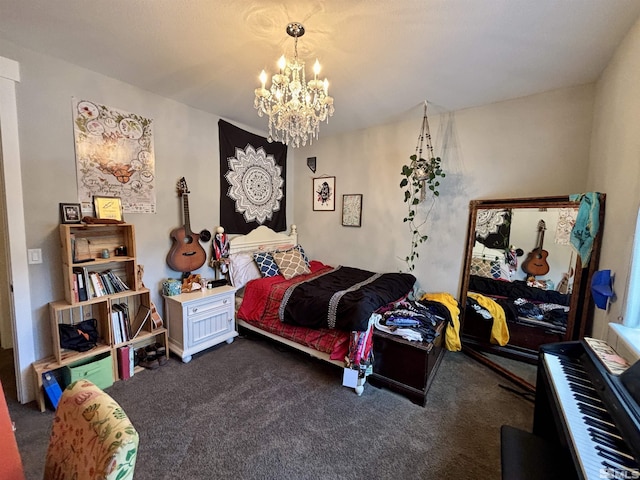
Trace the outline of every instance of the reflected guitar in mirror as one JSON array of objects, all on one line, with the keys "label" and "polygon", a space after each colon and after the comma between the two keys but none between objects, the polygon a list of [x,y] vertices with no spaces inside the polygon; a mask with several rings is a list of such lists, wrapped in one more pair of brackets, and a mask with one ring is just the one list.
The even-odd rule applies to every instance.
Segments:
[{"label": "reflected guitar in mirror", "polygon": [[[578,339],[590,334],[593,308],[589,287],[591,277],[598,265],[602,226],[594,237],[588,260],[584,265],[581,256],[576,253],[574,225],[580,221],[579,213],[584,204],[580,200],[572,201],[568,196],[471,201],[465,255],[460,294],[461,312],[461,333],[464,350],[472,350],[476,355],[480,352],[535,364],[540,345]],[[605,194],[596,194],[588,198],[596,199],[600,224],[603,225]]]},{"label": "reflected guitar in mirror", "polygon": [[538,240],[535,248],[530,252],[525,260],[522,264],[522,270],[529,275],[534,276],[546,275],[549,271],[550,268],[548,262],[547,264],[548,251],[543,249],[544,233],[547,227],[543,219],[538,222]]}]

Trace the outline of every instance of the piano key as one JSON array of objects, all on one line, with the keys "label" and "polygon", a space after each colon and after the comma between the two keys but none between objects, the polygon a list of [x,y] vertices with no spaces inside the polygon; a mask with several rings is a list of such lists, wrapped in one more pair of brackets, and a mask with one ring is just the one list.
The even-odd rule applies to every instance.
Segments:
[{"label": "piano key", "polygon": [[[589,406],[606,410],[601,400],[597,398],[586,396],[580,393],[574,393],[573,396],[575,400]],[[572,391],[576,391],[570,387]]]},{"label": "piano key", "polygon": [[594,441],[617,451],[624,451],[627,445],[618,437],[614,435],[609,435],[600,431],[596,430],[592,428],[588,428],[588,433],[589,431],[591,437]]},{"label": "piano key", "polygon": [[580,393],[586,396],[588,396],[594,399],[595,400],[600,401],[600,400],[595,389],[586,387],[580,384],[573,383],[572,381],[569,381],[570,386],[573,391]]},{"label": "piano key", "polygon": [[569,359],[548,353],[543,356],[544,363],[549,374],[550,382],[558,400],[559,406],[570,437],[570,443],[576,455],[579,469],[583,474],[584,478],[591,480],[600,479],[605,460],[609,462],[613,468],[626,469],[634,468],[635,461],[629,456],[628,449],[621,449],[604,447],[592,438],[592,433],[587,429],[591,426],[601,430],[601,436],[597,439],[607,439],[611,434],[621,437],[612,419],[596,391],[591,392],[599,401],[593,401],[588,395],[578,401],[574,398],[576,394],[569,382],[579,379],[576,383],[585,384],[584,378],[588,378],[588,374],[575,358]]},{"label": "piano key", "polygon": [[616,451],[610,450],[601,446],[596,446],[595,448],[599,455],[603,456],[603,457],[620,465],[625,466],[629,468],[637,468],[638,464],[631,458],[628,457],[628,456]]},{"label": "piano key", "polygon": [[584,416],[583,419],[586,425],[608,434],[609,435],[614,435],[619,438],[623,438],[619,434],[619,432],[615,426],[592,417]]}]

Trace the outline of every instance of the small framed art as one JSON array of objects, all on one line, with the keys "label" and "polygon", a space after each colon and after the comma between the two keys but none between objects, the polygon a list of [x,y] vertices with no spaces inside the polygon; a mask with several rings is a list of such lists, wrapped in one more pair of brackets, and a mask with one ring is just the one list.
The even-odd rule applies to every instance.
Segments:
[{"label": "small framed art", "polygon": [[335,183],[336,177],[330,176],[313,178],[313,211],[335,211]]},{"label": "small framed art", "polygon": [[343,194],[342,219],[342,226],[361,227],[362,203],[363,194]]},{"label": "small framed art", "polygon": [[123,220],[121,197],[115,197],[93,196],[95,215],[97,219],[110,219],[119,221]]},{"label": "small framed art", "polygon": [[72,203],[59,203],[61,223],[66,224],[72,224],[81,223],[81,208],[80,204]]}]

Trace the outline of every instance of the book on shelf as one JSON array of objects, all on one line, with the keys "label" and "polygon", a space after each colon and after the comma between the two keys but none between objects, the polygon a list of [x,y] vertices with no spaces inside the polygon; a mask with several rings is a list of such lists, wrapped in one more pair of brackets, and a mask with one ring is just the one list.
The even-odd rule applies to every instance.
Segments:
[{"label": "book on shelf", "polygon": [[125,291],[129,290],[129,288],[127,284],[121,279],[121,277],[114,273],[110,270],[107,270],[107,271],[109,275],[112,280],[112,283],[118,287],[120,292],[121,291]]},{"label": "book on shelf", "polygon": [[115,326],[114,325],[114,330],[117,330],[117,334],[120,339],[120,343],[128,341],[130,337],[127,326],[128,318],[128,309],[124,303],[118,303],[112,305],[112,311],[117,313],[117,322]]},{"label": "book on shelf", "polygon": [[100,279],[99,275],[95,272],[89,272],[89,276],[93,287],[94,297],[98,297],[106,295],[105,291]]},{"label": "book on shelf", "polygon": [[74,283],[77,284],[77,288],[78,296],[77,301],[85,301],[89,299],[87,289],[86,283],[85,273],[83,269],[78,267],[74,267],[72,271],[74,278]]},{"label": "book on shelf", "polygon": [[133,375],[133,371],[131,368],[131,363],[130,352],[132,349],[132,347],[127,345],[117,348],[118,366],[118,371],[120,379],[129,379]]},{"label": "book on shelf", "polygon": [[119,303],[120,307],[123,314],[123,329],[124,335],[128,341],[132,338],[130,315],[129,314],[129,306],[125,303]]},{"label": "book on shelf", "polygon": [[105,290],[106,294],[112,294],[116,293],[116,291],[111,283],[111,281],[106,273],[102,272],[98,274],[100,278],[102,284]]},{"label": "book on shelf", "polygon": [[131,376],[133,376],[135,372],[135,350],[132,345],[131,347],[130,345],[129,352],[130,372]]},{"label": "book on shelf", "polygon": [[119,309],[115,308],[115,305],[113,305],[111,313],[111,324],[113,336],[113,340],[114,344],[118,344],[123,343],[123,340],[120,327],[120,319],[121,313]]},{"label": "book on shelf", "polygon": [[74,272],[73,277],[73,289],[72,287],[73,293],[73,298],[75,302],[78,302],[79,300],[78,285],[78,281],[77,276]]}]

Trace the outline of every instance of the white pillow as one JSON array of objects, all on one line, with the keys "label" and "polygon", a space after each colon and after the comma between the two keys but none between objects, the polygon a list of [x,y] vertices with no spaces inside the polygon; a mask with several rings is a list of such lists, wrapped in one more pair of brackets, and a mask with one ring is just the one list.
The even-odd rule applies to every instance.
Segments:
[{"label": "white pillow", "polygon": [[257,279],[262,277],[257,265],[254,260],[253,256],[253,252],[241,252],[237,253],[229,254],[229,272],[232,285],[238,288],[244,287],[250,280]]}]

